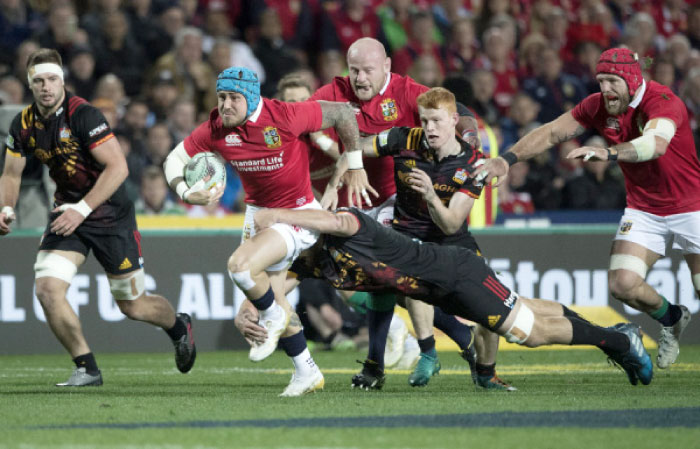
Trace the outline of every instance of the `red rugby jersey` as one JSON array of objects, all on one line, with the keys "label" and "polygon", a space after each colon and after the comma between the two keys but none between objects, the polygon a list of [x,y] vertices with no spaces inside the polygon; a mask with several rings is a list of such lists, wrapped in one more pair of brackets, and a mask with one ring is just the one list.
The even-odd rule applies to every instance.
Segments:
[{"label": "red rugby jersey", "polygon": [[294,208],[309,203],[314,199],[310,184],[308,150],[306,144],[300,139],[301,135],[319,130],[322,122],[321,106],[315,101],[295,103],[286,103],[276,100],[262,99],[260,106],[242,126],[231,128],[224,128],[217,108],[211,111],[209,120],[201,124],[184,141],[185,148],[190,157],[200,152],[211,151],[219,154],[236,168],[246,193],[245,202],[256,206]]},{"label": "red rugby jersey", "polygon": [[[429,88],[419,84],[409,77],[399,75],[391,73],[387,82],[377,95],[368,101],[360,101],[356,96],[353,91],[348,77],[336,77],[333,82],[318,89],[311,98],[317,100],[349,102],[356,107],[356,116],[360,133],[368,135],[374,135],[393,127],[405,126],[412,127],[421,126],[416,98]],[[379,198],[370,197],[374,206],[381,204],[396,192],[394,181],[393,158],[388,157],[364,158],[364,166],[371,184],[379,194]],[[347,194],[343,188],[339,193],[339,207],[347,206]],[[337,142],[337,135],[331,133],[333,137]],[[367,206],[363,203],[363,209]]]},{"label": "red rugby jersey", "polygon": [[661,216],[700,210],[700,167],[686,109],[681,100],[667,87],[653,81],[646,83],[646,88],[638,104],[630,105],[625,113],[619,116],[612,116],[607,113],[601,93],[591,94],[572,110],[573,117],[584,127],[593,128],[611,145],[630,141],[640,136],[646,123],[653,118],[668,118],[675,122],[677,129],[664,155],[654,160],[637,163],[618,162],[625,176],[628,207]]}]

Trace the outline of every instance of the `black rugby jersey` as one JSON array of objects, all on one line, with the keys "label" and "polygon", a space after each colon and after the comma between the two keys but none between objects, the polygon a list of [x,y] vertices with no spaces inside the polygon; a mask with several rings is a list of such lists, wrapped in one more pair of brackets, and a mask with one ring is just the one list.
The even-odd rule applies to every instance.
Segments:
[{"label": "black rugby jersey", "polygon": [[[406,182],[406,178],[413,168],[421,169],[431,178],[436,193],[445,206],[448,206],[453,195],[458,191],[477,199],[480,195],[484,186],[476,185],[469,176],[475,168],[474,164],[479,160],[484,158],[483,154],[457,137],[462,149],[459,154],[448,156],[439,161],[434,151],[429,148],[422,128],[397,127],[380,133],[374,140],[374,148],[379,156],[390,155],[394,157],[394,176],[397,189],[393,226],[398,232],[407,233],[424,241],[441,242],[447,237],[431,218],[427,204],[420,193],[413,190]],[[469,233],[466,220],[460,229],[449,237],[456,240]]]},{"label": "black rugby jersey", "polygon": [[323,249],[316,246],[308,253],[304,253],[295,261],[290,270],[300,278],[319,278],[327,280],[337,289],[382,292],[394,292],[398,290],[413,298],[426,300],[430,302],[446,296],[456,289],[460,279],[465,276],[459,272],[470,256],[476,257],[472,251],[454,246],[440,246],[434,243],[424,243],[383,226],[367,215],[354,208],[346,210],[356,217],[360,225],[357,233],[349,237],[343,237],[324,234]]},{"label": "black rugby jersey", "polygon": [[[77,203],[91,190],[104,167],[91,155],[91,150],[114,136],[103,114],[85,100],[66,92],[63,105],[48,118],[42,118],[35,103],[22,110],[13,120],[7,142],[8,151],[14,156],[27,157],[32,155],[48,167],[50,176],[56,182],[55,206],[67,203]],[[109,199],[95,209],[84,221],[83,225],[98,227],[114,226],[117,221],[133,214],[133,205],[128,199],[123,183]]]}]

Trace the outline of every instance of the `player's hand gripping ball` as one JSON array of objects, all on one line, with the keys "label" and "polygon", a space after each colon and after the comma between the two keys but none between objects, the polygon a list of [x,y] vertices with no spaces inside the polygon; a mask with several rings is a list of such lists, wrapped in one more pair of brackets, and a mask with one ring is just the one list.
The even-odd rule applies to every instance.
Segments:
[{"label": "player's hand gripping ball", "polygon": [[224,164],[216,154],[211,152],[202,152],[195,155],[185,167],[184,174],[186,184],[191,187],[200,181],[208,177],[204,184],[204,189],[210,189],[215,186],[224,186],[226,182],[226,169]]}]

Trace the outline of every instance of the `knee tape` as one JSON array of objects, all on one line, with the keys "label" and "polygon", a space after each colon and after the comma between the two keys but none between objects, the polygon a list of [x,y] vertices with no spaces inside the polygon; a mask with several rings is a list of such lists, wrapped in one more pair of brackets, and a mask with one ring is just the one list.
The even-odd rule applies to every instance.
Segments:
[{"label": "knee tape", "polygon": [[127,277],[119,279],[109,278],[110,290],[115,300],[134,300],[140,297],[145,292],[145,278],[143,269],[140,269],[133,272]]},{"label": "knee tape", "polygon": [[526,342],[529,337],[533,327],[535,319],[534,314],[530,308],[522,302],[521,302],[519,310],[511,327],[504,335],[506,340],[511,343],[522,344]]},{"label": "knee tape", "polygon": [[390,311],[393,310],[396,303],[396,298],[395,294],[391,293],[371,293],[368,305],[369,309],[380,312]]},{"label": "knee tape", "polygon": [[692,277],[692,282],[696,291],[700,291],[700,274],[694,274]]},{"label": "knee tape", "polygon": [[610,271],[621,269],[631,271],[637,274],[643,279],[645,279],[648,269],[646,262],[637,256],[622,254],[613,254],[610,259]]},{"label": "knee tape", "polygon": [[51,252],[40,251],[37,255],[36,262],[34,266],[35,276],[36,279],[44,277],[52,277],[60,279],[70,284],[77,271],[77,267],[72,261],[65,257],[55,253]]},{"label": "knee tape", "polygon": [[235,284],[244,291],[247,291],[251,289],[256,285],[251,276],[249,269],[241,272],[236,272],[236,273],[229,271],[229,275]]}]

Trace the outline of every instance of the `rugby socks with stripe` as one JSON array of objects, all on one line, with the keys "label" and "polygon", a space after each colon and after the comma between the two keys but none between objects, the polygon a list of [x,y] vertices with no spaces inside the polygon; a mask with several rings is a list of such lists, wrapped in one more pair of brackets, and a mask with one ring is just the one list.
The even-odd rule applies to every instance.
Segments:
[{"label": "rugby socks with stripe", "polygon": [[627,352],[630,347],[630,342],[628,337],[624,334],[618,331],[594,325],[587,321],[572,317],[565,317],[572,323],[572,339],[569,345],[593,345],[605,351],[611,351],[621,353]]},{"label": "rugby socks with stripe", "polygon": [[656,320],[661,324],[666,327],[670,327],[674,325],[681,318],[682,314],[682,310],[679,306],[669,303],[665,297],[661,296],[663,301],[661,307],[655,311],[648,314]]},{"label": "rugby socks with stripe", "polygon": [[434,307],[434,326],[444,333],[458,345],[461,350],[467,350],[472,339],[470,327],[457,319],[454,315],[447,314],[438,307]]},{"label": "rugby socks with stripe", "polygon": [[292,360],[295,367],[295,373],[302,375],[306,375],[314,371],[316,365],[307,347],[307,343],[302,331],[299,332],[289,337],[279,338],[278,347],[284,350],[284,351]]},{"label": "rugby socks with stripe", "polygon": [[92,352],[78,356],[76,358],[72,359],[75,364],[77,368],[85,368],[87,373],[93,375],[98,374],[99,370],[94,356]]}]

